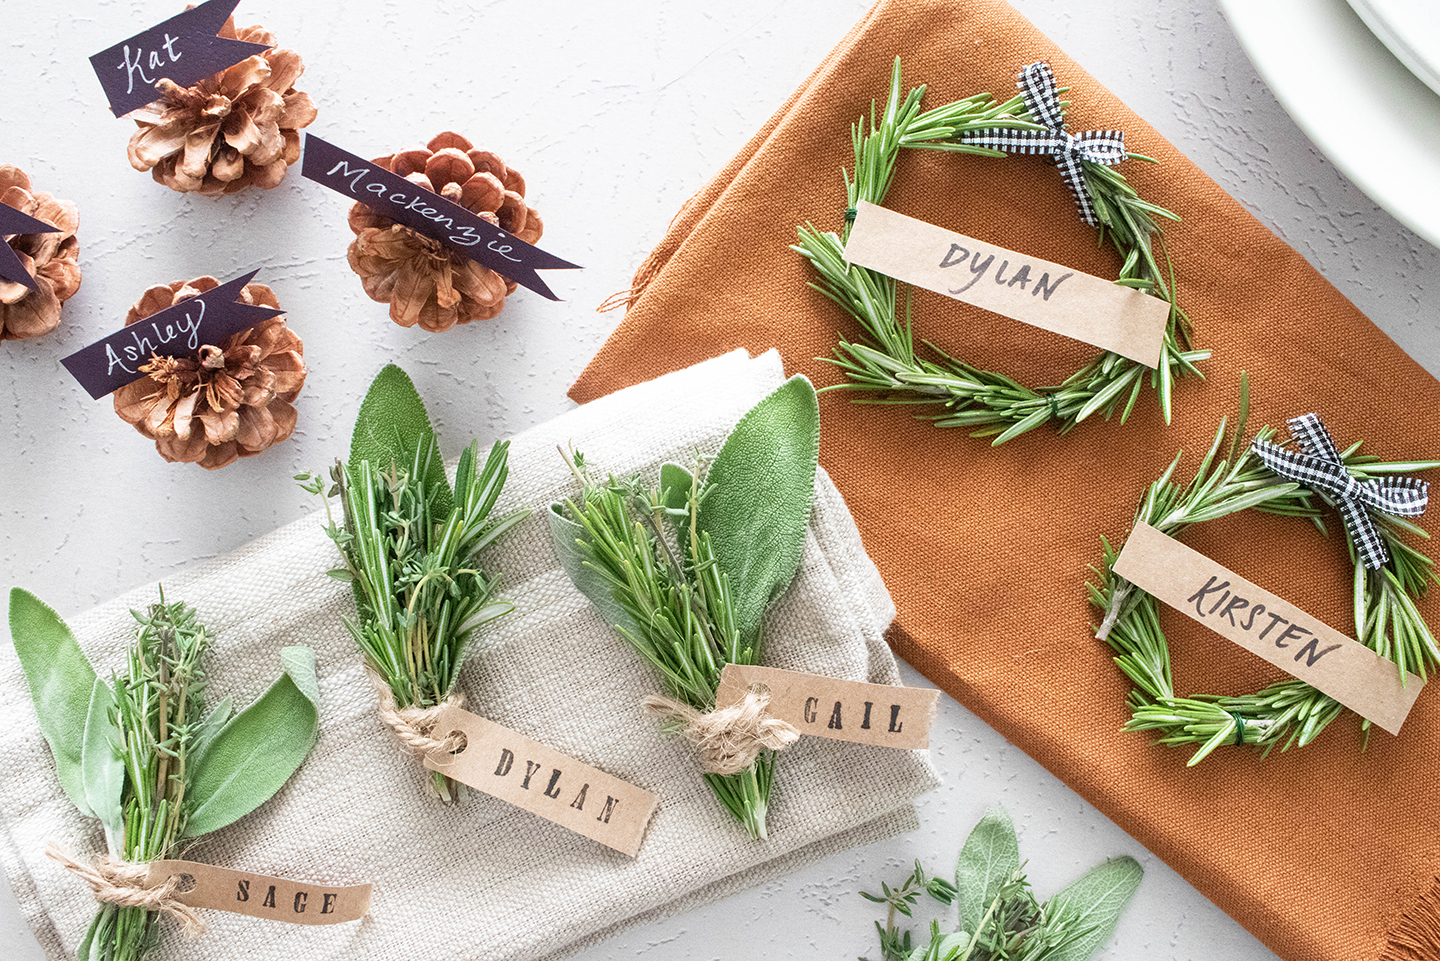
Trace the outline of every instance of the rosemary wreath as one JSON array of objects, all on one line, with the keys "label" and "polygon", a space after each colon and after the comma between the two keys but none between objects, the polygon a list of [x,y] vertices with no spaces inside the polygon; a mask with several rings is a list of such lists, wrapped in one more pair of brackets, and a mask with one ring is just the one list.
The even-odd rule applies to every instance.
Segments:
[{"label": "rosemary wreath", "polygon": [[[1157,599],[1113,572],[1118,553],[1103,536],[1103,567],[1093,569],[1100,582],[1087,584],[1091,604],[1104,614],[1097,636],[1115,650],[1114,662],[1135,685],[1129,697],[1130,717],[1125,730],[1158,732],[1160,745],[1200,745],[1187,764],[1196,765],[1222,744],[1252,745],[1266,754],[1279,743],[1282,751],[1309,744],[1345,710],[1337,701],[1298,679],[1286,679],[1249,695],[1176,697],[1166,636],[1161,628]],[[1256,452],[1256,444],[1243,445],[1248,399],[1243,383],[1240,412],[1226,453],[1227,422],[1223,419],[1211,446],[1191,481],[1183,486],[1173,479],[1181,454],[1149,488],[1134,518],[1174,537],[1196,524],[1248,510],[1308,519],[1325,534],[1321,510],[1331,499],[1274,473]],[[1428,539],[1426,532],[1404,518],[1377,512],[1371,517],[1379,540],[1388,550],[1388,560],[1374,570],[1360,560],[1353,533],[1345,527],[1351,561],[1354,565],[1353,602],[1356,640],[1397,665],[1402,677],[1410,670],[1424,677],[1440,663],[1440,648],[1414,603],[1432,580],[1440,582],[1431,559],[1401,538],[1404,533]],[[1345,472],[1358,482],[1440,467],[1440,461],[1382,462],[1376,456],[1360,455],[1358,442],[1339,455]],[[1277,433],[1267,426],[1257,434],[1257,445],[1266,445]],[[1371,722],[1361,719],[1362,750]]]},{"label": "rosemary wreath", "polygon": [[[812,262],[820,277],[809,285],[834,301],[860,324],[866,336],[858,342],[841,338],[831,360],[849,380],[833,389],[881,392],[884,396],[863,402],[885,404],[943,404],[947,411],[928,417],[939,427],[975,427],[972,436],[994,436],[995,446],[1053,420],[1062,434],[1098,411],[1108,418],[1123,401],[1120,422],[1125,423],[1146,382],[1156,391],[1166,423],[1171,421],[1173,380],[1187,374],[1202,376],[1196,364],[1210,357],[1210,351],[1193,349],[1190,321],[1175,299],[1173,269],[1162,270],[1151,247],[1161,234],[1156,218],[1180,220],[1174,213],[1144,200],[1112,165],[1127,157],[1154,163],[1153,158],[1124,151],[1122,146],[1101,163],[1075,155],[1061,160],[1084,219],[1098,227],[1100,243],[1112,243],[1123,259],[1116,283],[1164,299],[1170,307],[1159,366],[1153,369],[1112,352],[1106,352],[1054,388],[1030,388],[1000,373],[984,371],[925,342],[935,359],[918,356],[913,330],[912,292],[907,286],[903,314],[898,310],[897,281],[879,272],[847,263],[843,254],[854,214],[849,212],[842,233],[823,232],[808,223],[799,227],[795,250]],[[896,58],[884,112],[877,117],[873,100],[867,134],[864,117],[851,127],[855,164],[854,175],[844,174],[848,206],[853,213],[860,201],[883,204],[903,147],[1004,158],[1006,151],[982,144],[1006,142],[1010,152],[1049,152],[1022,144],[1035,132],[1056,143],[1086,142],[1089,133],[1065,140],[1062,117],[1066,103],[1054,98],[1047,107],[1052,124],[1038,123],[1024,93],[998,105],[989,94],[979,94],[922,111],[923,84],[902,96],[900,59]],[[1021,72],[1021,90],[1032,67]]]}]

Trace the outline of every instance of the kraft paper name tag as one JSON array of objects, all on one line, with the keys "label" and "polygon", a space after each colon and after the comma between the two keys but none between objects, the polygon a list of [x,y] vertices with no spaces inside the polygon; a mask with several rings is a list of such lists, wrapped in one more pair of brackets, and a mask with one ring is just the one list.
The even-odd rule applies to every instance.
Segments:
[{"label": "kraft paper name tag", "polygon": [[505,801],[632,857],[636,856],[650,818],[659,800],[656,795],[568,756],[487,719],[452,706],[439,715],[432,735],[440,739],[455,731],[465,733],[468,745],[451,757],[425,757],[425,766],[489,795]]},{"label": "kraft paper name tag", "polygon": [[150,863],[145,886],[157,888],[173,876],[181,876],[176,898],[191,907],[204,908],[304,925],[326,925],[359,920],[369,912],[372,884],[342,886],[300,882],[182,860],[165,860]]},{"label": "kraft paper name tag", "polygon": [[845,250],[846,261],[1034,326],[1097,346],[1154,368],[1158,366],[1170,305],[1165,301],[1092,275],[1000,247],[861,201]]},{"label": "kraft paper name tag", "polygon": [[1395,664],[1197,552],[1148,525],[1139,524],[1131,534],[1114,566],[1115,573],[1243,648],[1323,692],[1390,733],[1397,734],[1425,682],[1409,673],[1403,687]]},{"label": "kraft paper name tag", "polygon": [[722,671],[716,706],[721,709],[742,700],[751,685],[763,685],[770,693],[769,713],[794,725],[802,734],[900,749],[928,748],[929,734],[939,697],[938,690],[874,684],[844,680],[762,666],[727,664]]}]

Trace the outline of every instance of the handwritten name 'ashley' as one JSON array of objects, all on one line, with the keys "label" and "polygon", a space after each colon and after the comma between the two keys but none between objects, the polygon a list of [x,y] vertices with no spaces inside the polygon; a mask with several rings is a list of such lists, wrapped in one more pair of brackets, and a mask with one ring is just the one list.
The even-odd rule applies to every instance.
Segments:
[{"label": "handwritten name 'ashley'", "polygon": [[[415,192],[395,190],[380,181],[364,182],[371,171],[366,167],[352,169],[348,161],[340,160],[325,175],[337,178],[347,181],[350,192],[366,204],[373,207],[379,202],[388,203],[403,211],[415,214],[429,221],[445,231],[447,242],[464,247],[473,247],[484,239],[474,228],[466,225],[457,225],[454,218],[431,205],[435,194],[417,187]],[[499,240],[491,240],[485,247],[512,262],[520,262],[521,257],[511,256],[516,247]]]},{"label": "handwritten name 'ashley'", "polygon": [[1313,630],[1304,627],[1277,613],[1267,611],[1264,603],[1253,604],[1250,600],[1230,591],[1231,583],[1228,579],[1217,584],[1218,577],[1212,576],[1187,599],[1186,604],[1193,604],[1198,620],[1204,621],[1214,616],[1215,620],[1228,619],[1230,626],[1252,634],[1259,627],[1258,639],[1265,642],[1280,624],[1286,625],[1273,639],[1274,647],[1285,650],[1309,635],[1310,639],[1299,648],[1293,659],[1298,663],[1303,657],[1307,667],[1313,667],[1325,655],[1342,647],[1337,643],[1320,648],[1320,639]]},{"label": "handwritten name 'ashley'", "polygon": [[[1032,296],[1041,296],[1046,303],[1065,280],[1075,275],[1068,271],[1052,281],[1049,271],[1042,271],[1040,278],[1032,278],[1031,264],[1022,262],[1017,270],[1007,278],[1005,274],[1011,263],[1005,258],[994,272],[993,280],[996,285],[1008,288],[1019,287],[1023,292],[1033,280],[1034,288],[1029,291]],[[969,270],[972,276],[964,286],[948,290],[951,296],[957,296],[967,291],[988,274],[996,259],[993,253],[986,255],[982,262],[981,256],[983,251],[972,252],[961,244],[951,243],[949,249],[938,264],[941,269],[963,265]]]},{"label": "handwritten name 'ashley'", "polygon": [[195,299],[187,305],[183,316],[162,324],[155,321],[146,321],[129,326],[125,332],[132,338],[132,344],[119,345],[119,352],[109,343],[105,344],[107,376],[112,376],[117,367],[130,374],[135,374],[140,364],[144,363],[162,347],[183,338],[188,348],[193,351],[199,348],[199,329],[206,309],[204,300]]}]

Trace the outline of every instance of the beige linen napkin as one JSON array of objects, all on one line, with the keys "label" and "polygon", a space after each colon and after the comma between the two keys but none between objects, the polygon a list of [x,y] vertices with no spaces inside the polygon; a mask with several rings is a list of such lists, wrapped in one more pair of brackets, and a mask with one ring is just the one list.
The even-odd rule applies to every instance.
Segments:
[{"label": "beige linen napkin", "polygon": [[[321,736],[311,758],[271,802],[187,852],[194,859],[288,878],[375,883],[372,918],[356,924],[310,929],[208,911],[209,934],[187,943],[169,929],[156,958],[251,959],[521,959],[565,955],[634,924],[698,906],[846,848],[916,827],[912,798],[939,783],[926,755],[808,738],[786,751],[777,768],[767,843],[752,842],[713,798],[685,741],[662,735],[638,707],[639,698],[660,688],[648,668],[603,624],[565,576],[552,551],[543,512],[550,502],[578,492],[555,446],[574,443],[601,470],[652,475],[662,462],[715,453],[741,414],[784,380],[777,353],[753,359],[739,350],[596,401],[516,437],[510,451],[510,477],[497,511],[526,506],[535,512],[486,558],[517,611],[481,631],[459,681],[473,710],[659,794],[661,800],[638,858],[630,859],[509,805],[475,793],[451,810],[426,796],[424,772],[375,716],[374,696],[340,616],[353,609],[348,589],[324,574],[339,561],[316,516],[306,517],[215,562],[165,580],[167,597],[187,600],[220,638],[210,660],[212,686],[246,704],[279,672],[279,647],[304,642],[316,649],[321,690]],[[95,907],[86,890],[42,854],[47,840],[88,855],[102,844],[97,823],[82,819],[62,794],[13,647],[0,651],[0,856],[28,921],[51,958],[71,957]],[[852,679],[898,684],[896,665],[882,637],[895,608],[834,485],[822,471],[800,574],[767,620],[768,664]],[[147,585],[68,621],[101,673],[117,668],[131,623],[128,610],[151,602],[155,585]]]}]

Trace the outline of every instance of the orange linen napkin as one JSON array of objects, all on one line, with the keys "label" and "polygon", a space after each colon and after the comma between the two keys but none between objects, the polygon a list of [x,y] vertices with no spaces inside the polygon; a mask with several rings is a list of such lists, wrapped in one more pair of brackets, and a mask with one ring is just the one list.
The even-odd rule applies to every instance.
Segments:
[{"label": "orange linen napkin", "polygon": [[[1094,418],[1063,437],[1044,427],[1000,447],[914,419],[915,408],[853,405],[846,393],[823,394],[822,462],[846,498],[899,609],[892,643],[899,654],[1091,801],[1287,960],[1440,958],[1440,792],[1440,692],[1424,690],[1399,738],[1376,731],[1362,754],[1356,718],[1347,714],[1311,746],[1262,760],[1254,749],[1224,747],[1195,769],[1184,767],[1191,750],[1152,746],[1145,735],[1122,732],[1129,686],[1094,633],[1084,587],[1088,565],[1100,563],[1100,535],[1124,539],[1139,496],[1181,447],[1192,472],[1222,415],[1234,410],[1241,370],[1249,371],[1255,396],[1251,428],[1316,409],[1343,448],[1357,439],[1391,459],[1440,457],[1440,386],[1303,260],[1008,5],[998,0],[881,0],[750,142],[682,211],[636,278],[632,308],[570,392],[580,402],[737,347],[780,350],[788,368],[827,386],[842,380],[827,358],[839,337],[861,333],[834,305],[806,286],[812,268],[788,247],[800,222],[838,230],[846,203],[839,172],[852,164],[848,126],[886,92],[893,57],[901,54],[907,85],[928,83],[927,106],[985,91],[1008,99],[1019,67],[1048,59],[1072,103],[1070,129],[1124,128],[1128,149],[1158,158],[1158,167],[1131,160],[1120,168],[1145,196],[1185,218],[1166,232],[1181,301],[1195,320],[1198,346],[1214,348],[1207,381],[1184,379],[1175,388],[1175,424],[1167,428],[1146,391],[1127,426]],[[910,150],[903,156],[886,206],[939,225],[1106,277],[1120,265],[1080,221],[1057,170],[1035,157],[979,158]],[[1335,518],[1328,541],[1307,524],[1248,513],[1191,530],[1188,543],[1352,635],[1349,565]],[[1097,354],[1096,349],[921,291],[916,300],[917,334],[972,362],[1037,386],[1057,383]],[[1172,611],[1165,615],[1179,693],[1247,694],[1278,678],[1273,668]],[[1432,596],[1420,609],[1440,627],[1440,607]]]}]

